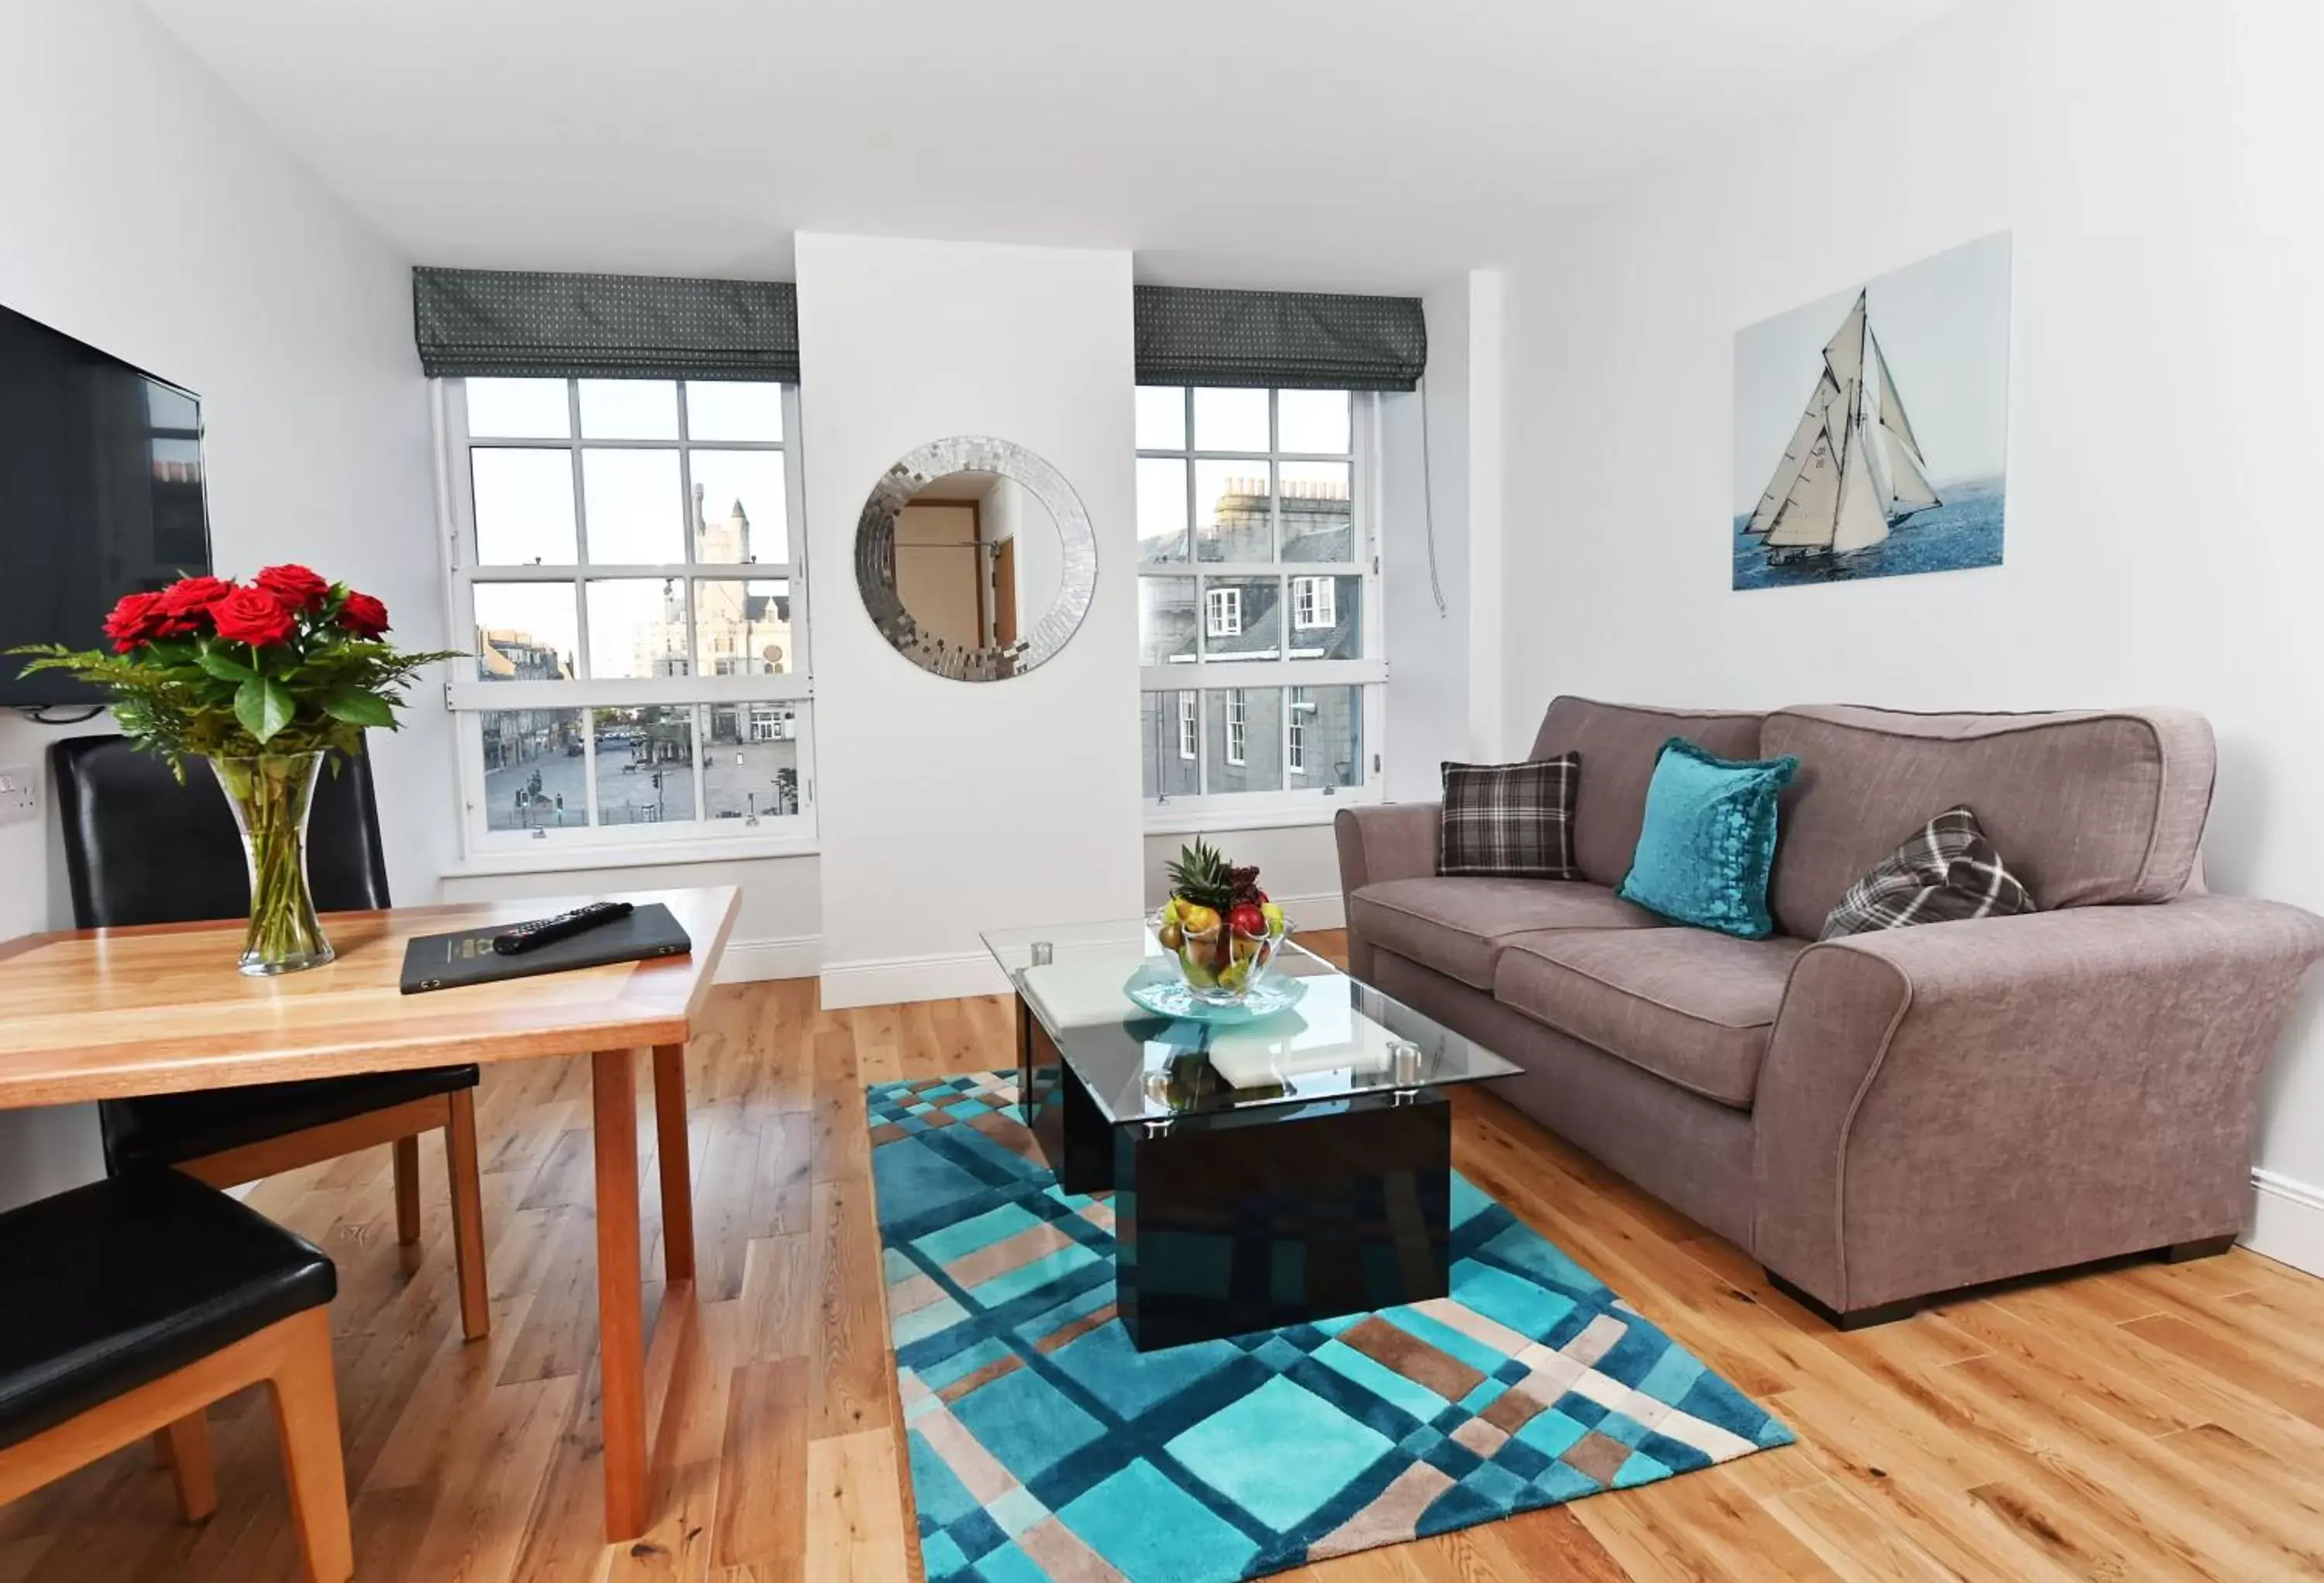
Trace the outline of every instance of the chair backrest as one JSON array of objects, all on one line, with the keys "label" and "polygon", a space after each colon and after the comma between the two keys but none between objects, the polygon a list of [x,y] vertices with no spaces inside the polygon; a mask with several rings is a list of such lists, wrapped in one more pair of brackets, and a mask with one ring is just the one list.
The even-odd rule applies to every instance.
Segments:
[{"label": "chair backrest", "polygon": [[[236,918],[249,908],[248,871],[230,807],[207,765],[191,760],[182,786],[161,757],[137,750],[119,735],[70,738],[51,746],[51,761],[77,927],[103,927]],[[323,768],[309,823],[308,865],[310,888],[318,911],[386,908],[391,903],[368,758],[356,755]]]}]

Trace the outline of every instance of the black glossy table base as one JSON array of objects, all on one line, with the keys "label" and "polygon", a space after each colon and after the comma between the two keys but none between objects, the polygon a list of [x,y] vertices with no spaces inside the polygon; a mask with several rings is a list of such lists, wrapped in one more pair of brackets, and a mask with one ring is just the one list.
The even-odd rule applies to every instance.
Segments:
[{"label": "black glossy table base", "polygon": [[1036,1139],[1069,1192],[1114,1192],[1118,1312],[1134,1345],[1142,1352],[1445,1296],[1449,1283],[1451,1105],[1434,1089],[1179,1118],[1162,1127],[1110,1123],[1034,1018],[1020,1009],[1020,1091]]}]

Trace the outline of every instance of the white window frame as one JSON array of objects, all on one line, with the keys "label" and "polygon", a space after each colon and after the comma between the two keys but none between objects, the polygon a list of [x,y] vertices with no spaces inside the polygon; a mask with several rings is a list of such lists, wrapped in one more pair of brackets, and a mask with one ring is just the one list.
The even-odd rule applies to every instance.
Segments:
[{"label": "white window frame", "polygon": [[[1381,578],[1382,407],[1378,392],[1351,392],[1350,455],[1281,450],[1278,391],[1268,391],[1269,448],[1265,452],[1222,450],[1196,445],[1194,388],[1184,390],[1183,446],[1173,448],[1138,447],[1137,456],[1185,462],[1189,559],[1139,562],[1139,576],[1197,580],[1197,607],[1203,613],[1195,655],[1141,667],[1140,691],[1193,693],[1256,688],[1280,689],[1285,787],[1281,790],[1166,795],[1143,799],[1146,827],[1157,834],[1329,822],[1337,807],[1384,801],[1387,650]],[[1343,562],[1245,562],[1195,560],[1196,463],[1245,461],[1274,483],[1277,463],[1349,462],[1351,480],[1352,558]],[[1333,601],[1327,627],[1337,624],[1338,576],[1360,577],[1362,655],[1351,659],[1210,657],[1206,639],[1241,635],[1212,630],[1213,595],[1232,594],[1239,610],[1241,589],[1211,587],[1208,579],[1276,579],[1282,630],[1295,630],[1295,584],[1312,578],[1319,586],[1318,599]],[[1294,783],[1291,688],[1360,686],[1364,778],[1356,786],[1299,786]],[[1211,748],[1205,743],[1199,755],[1196,785],[1208,786]],[[1281,552],[1280,496],[1277,495],[1276,549]]]},{"label": "white window frame", "polygon": [[1200,738],[1196,695],[1188,692],[1177,693],[1178,756],[1182,761],[1194,762],[1198,759]]},{"label": "white window frame", "polygon": [[1205,635],[1213,638],[1235,637],[1241,635],[1243,628],[1240,587],[1210,588],[1205,593]]},{"label": "white window frame", "polygon": [[1229,766],[1246,767],[1248,750],[1248,704],[1245,690],[1238,688],[1227,693],[1225,704],[1225,758]]},{"label": "white window frame", "polygon": [[1337,623],[1337,583],[1332,576],[1294,576],[1291,580],[1295,629],[1303,630],[1327,630]]},{"label": "white window frame", "polygon": [[1305,774],[1305,722],[1302,717],[1314,710],[1316,704],[1304,696],[1307,688],[1291,688],[1286,695],[1287,730],[1286,770],[1289,775],[1297,776]]},{"label": "white window frame", "polygon": [[[781,387],[782,437],[772,441],[702,440],[701,450],[761,450],[784,455],[787,561],[701,562],[691,522],[691,440],[683,391],[678,392],[678,439],[644,441],[583,437],[577,382],[567,382],[568,435],[557,439],[469,435],[465,379],[431,380],[447,607],[454,647],[466,647],[475,632],[475,584],[541,581],[575,585],[576,658],[585,669],[589,650],[587,580],[626,578],[681,578],[687,600],[688,676],[489,682],[476,679],[473,659],[451,661],[444,699],[455,716],[464,869],[475,871],[600,868],[811,852],[816,850],[811,652],[797,386]],[[564,450],[573,456],[577,565],[479,565],[469,452],[472,446]],[[566,828],[490,829],[481,718],[487,712],[582,710],[584,822]],[[595,824],[597,744],[587,710],[646,705],[692,708],[696,807],[692,819],[601,826]],[[680,464],[681,509],[688,511],[685,562],[632,565],[588,563],[582,454],[595,449],[677,450]],[[712,819],[706,806],[711,706],[734,708],[743,737],[757,741],[751,704],[784,704],[797,712],[787,736],[777,721],[773,740],[796,740],[798,812]],[[697,580],[786,582],[791,608],[790,670],[781,675],[699,675],[702,654],[692,615]]]}]

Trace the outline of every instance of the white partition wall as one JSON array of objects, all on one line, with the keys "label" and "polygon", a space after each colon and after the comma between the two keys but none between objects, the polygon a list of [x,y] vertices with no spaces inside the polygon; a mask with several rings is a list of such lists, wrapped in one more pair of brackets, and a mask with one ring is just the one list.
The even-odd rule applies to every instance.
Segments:
[{"label": "white partition wall", "polygon": [[[824,1004],[837,1007],[941,997],[1001,987],[977,944],[980,928],[1127,916],[1139,907],[1141,864],[1134,586],[1131,272],[1130,253],[802,234],[798,242],[803,459],[815,615],[818,805],[822,842]],[[859,509],[881,474],[914,446],[952,435],[992,435],[1030,448],[1058,468],[1080,495],[1098,538],[1098,583],[1089,615],[1064,653],[1028,676],[970,685],[932,676],[892,651],[870,623],[855,589],[852,545]]]}]

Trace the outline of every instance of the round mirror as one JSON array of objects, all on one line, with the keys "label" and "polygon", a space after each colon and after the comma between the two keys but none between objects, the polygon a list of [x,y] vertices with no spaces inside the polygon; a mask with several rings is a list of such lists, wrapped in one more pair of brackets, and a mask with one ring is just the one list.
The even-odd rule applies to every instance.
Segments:
[{"label": "round mirror", "polygon": [[957,436],[918,447],[891,466],[871,493],[858,522],[856,566],[860,591],[875,626],[899,653],[932,673],[969,682],[999,680],[1028,671],[1063,649],[1087,612],[1095,582],[1094,538],[1079,498],[1056,469],[1036,455],[1006,440]]}]

